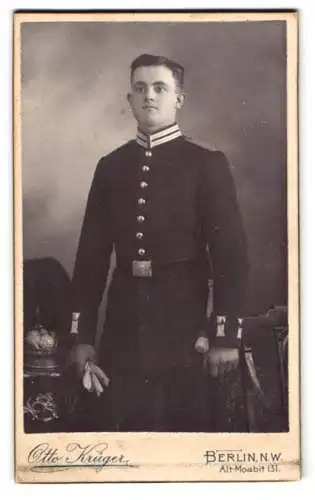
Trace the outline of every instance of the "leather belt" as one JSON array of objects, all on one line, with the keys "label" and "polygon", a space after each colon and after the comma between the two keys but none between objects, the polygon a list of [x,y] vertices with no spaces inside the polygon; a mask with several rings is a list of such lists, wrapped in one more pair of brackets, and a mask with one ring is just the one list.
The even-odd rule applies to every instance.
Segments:
[{"label": "leather belt", "polygon": [[159,262],[150,260],[135,260],[128,264],[117,261],[117,270],[134,277],[141,278],[149,278],[158,275],[166,273],[170,273],[181,270],[195,269],[199,267],[203,264],[206,264],[204,259],[194,259],[179,259],[162,263],[163,262]]}]

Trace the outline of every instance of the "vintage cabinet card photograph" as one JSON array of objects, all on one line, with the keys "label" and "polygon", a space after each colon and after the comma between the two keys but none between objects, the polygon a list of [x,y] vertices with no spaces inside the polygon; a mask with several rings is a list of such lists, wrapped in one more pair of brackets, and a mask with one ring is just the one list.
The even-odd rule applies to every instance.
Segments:
[{"label": "vintage cabinet card photograph", "polygon": [[262,481],[297,480],[300,476],[298,141],[298,12],[74,13],[14,12],[14,176],[15,228],[15,389],[16,481],[24,483],[89,482]]}]

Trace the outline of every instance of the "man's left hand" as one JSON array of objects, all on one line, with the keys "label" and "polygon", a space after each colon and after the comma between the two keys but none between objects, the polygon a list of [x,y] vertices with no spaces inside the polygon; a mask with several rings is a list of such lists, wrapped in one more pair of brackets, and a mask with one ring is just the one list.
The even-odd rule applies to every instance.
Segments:
[{"label": "man's left hand", "polygon": [[217,347],[211,347],[206,355],[207,357],[207,361],[209,366],[210,374],[215,377],[219,375],[223,375],[237,368],[239,363],[239,351],[237,348]]}]

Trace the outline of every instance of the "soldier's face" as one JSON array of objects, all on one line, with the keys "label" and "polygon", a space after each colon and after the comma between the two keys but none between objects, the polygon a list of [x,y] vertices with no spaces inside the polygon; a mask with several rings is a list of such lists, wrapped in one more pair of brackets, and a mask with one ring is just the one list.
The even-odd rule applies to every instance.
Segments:
[{"label": "soldier's face", "polygon": [[183,94],[179,88],[171,70],[163,66],[145,66],[137,68],[133,74],[131,84],[131,91],[128,95],[128,99],[133,113],[137,121],[140,128],[145,132],[153,132],[171,125],[176,121],[176,114],[178,109],[182,106],[184,98]]}]

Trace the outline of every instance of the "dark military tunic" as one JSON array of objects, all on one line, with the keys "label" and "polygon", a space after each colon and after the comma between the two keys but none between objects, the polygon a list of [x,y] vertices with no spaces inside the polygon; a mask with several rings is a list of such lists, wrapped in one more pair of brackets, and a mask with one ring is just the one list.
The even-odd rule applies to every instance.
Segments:
[{"label": "dark military tunic", "polygon": [[[188,141],[181,134],[176,125],[154,135],[149,140],[139,131],[137,140],[129,142],[99,161],[90,190],[76,258],[73,280],[73,310],[79,313],[78,336],[81,342],[94,344],[98,309],[108,274],[111,252],[115,248],[117,264],[109,290],[105,328],[102,343],[110,365],[116,368],[130,366],[164,368],[174,366],[190,366],[197,362],[194,344],[201,332],[206,332],[211,344],[234,347],[239,344],[240,322],[243,312],[247,273],[247,256],[244,232],[233,181],[226,158],[222,152],[207,150]],[[214,278],[214,312],[209,322],[206,315],[209,273]],[[134,276],[134,261],[150,262],[151,276]]]},{"label": "dark military tunic", "polygon": [[[81,343],[94,343],[98,309],[107,278],[112,250],[115,250],[117,263],[109,289],[105,324],[100,349],[101,363],[108,373],[148,370],[163,371],[179,367],[196,367],[200,362],[200,355],[193,346],[200,335],[209,337],[210,345],[233,347],[239,346],[247,276],[247,256],[244,232],[233,181],[225,154],[207,150],[186,140],[176,125],[149,137],[138,131],[137,139],[124,145],[99,161],[90,190],[76,258],[73,280],[73,309],[76,313],[75,330]],[[211,318],[207,318],[208,281],[210,276],[214,279],[214,311]]]}]

